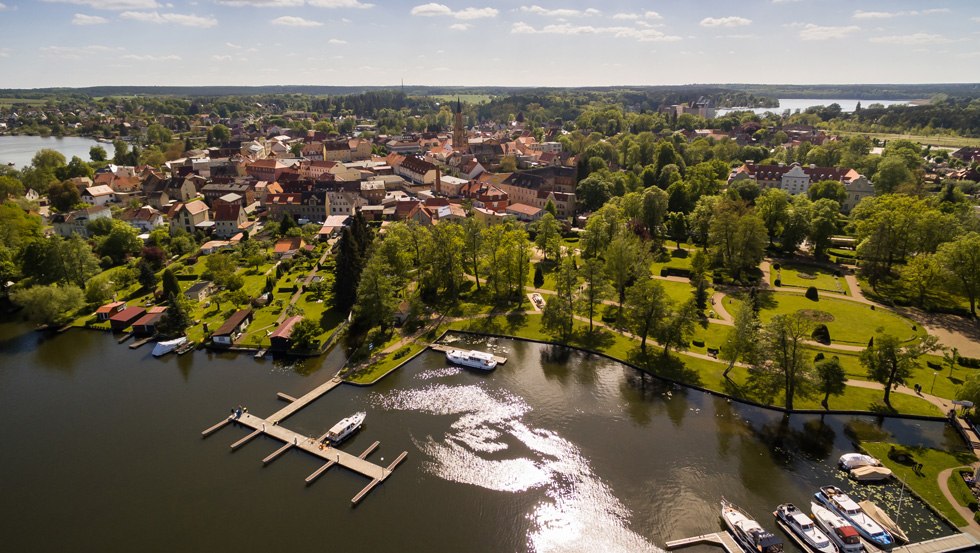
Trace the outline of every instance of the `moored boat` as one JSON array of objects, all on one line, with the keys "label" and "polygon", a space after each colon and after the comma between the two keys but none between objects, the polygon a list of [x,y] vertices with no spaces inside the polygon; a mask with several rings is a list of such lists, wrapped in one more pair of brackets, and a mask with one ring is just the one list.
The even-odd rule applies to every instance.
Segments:
[{"label": "moored boat", "polygon": [[858,503],[865,513],[878,523],[898,540],[908,544],[909,540],[905,532],[900,528],[896,522],[874,503],[869,500],[865,500]]},{"label": "moored boat", "polygon": [[824,531],[837,547],[841,553],[861,553],[864,549],[860,536],[856,529],[844,519],[824,506],[811,501],[811,513],[816,524]]},{"label": "moored boat", "polygon": [[186,337],[180,337],[172,340],[162,341],[157,343],[152,351],[152,355],[155,357],[160,357],[169,353],[188,342]]},{"label": "moored boat", "polygon": [[335,445],[340,443],[352,434],[361,428],[366,417],[365,412],[360,412],[343,419],[334,425],[326,434],[326,440]]},{"label": "moored boat", "polygon": [[878,482],[890,479],[893,475],[892,471],[886,467],[865,465],[849,470],[849,477],[859,482]]},{"label": "moored boat", "polygon": [[497,362],[495,356],[489,353],[473,350],[458,350],[454,349],[446,352],[446,357],[450,362],[468,367],[487,371],[495,369]]},{"label": "moored boat", "polygon": [[812,520],[792,503],[786,503],[778,506],[775,515],[785,528],[801,545],[815,553],[836,553],[837,549],[830,539],[822,530],[818,528]]},{"label": "moored boat", "polygon": [[857,503],[837,487],[833,486],[822,486],[815,496],[817,501],[850,523],[859,534],[873,545],[882,548],[889,549],[895,545],[895,541],[892,535],[865,513]]},{"label": "moored boat", "polygon": [[782,541],[776,536],[761,527],[758,522],[750,518],[736,506],[722,498],[721,505],[721,516],[728,530],[743,549],[748,553],[781,553],[783,549]]},{"label": "moored boat", "polygon": [[871,456],[859,453],[848,453],[840,456],[838,464],[842,470],[849,471],[858,467],[869,466],[880,466],[881,464],[879,460]]}]

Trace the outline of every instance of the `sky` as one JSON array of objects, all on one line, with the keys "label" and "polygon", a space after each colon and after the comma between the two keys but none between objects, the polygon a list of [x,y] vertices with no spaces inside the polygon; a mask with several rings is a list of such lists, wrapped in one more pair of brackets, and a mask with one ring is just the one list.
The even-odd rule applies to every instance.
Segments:
[{"label": "sky", "polygon": [[945,2],[893,0],[543,0],[513,1],[323,0],[0,0],[0,88],[115,85],[397,85],[470,86],[577,86],[718,83],[803,84],[980,82],[980,0],[952,0]]}]

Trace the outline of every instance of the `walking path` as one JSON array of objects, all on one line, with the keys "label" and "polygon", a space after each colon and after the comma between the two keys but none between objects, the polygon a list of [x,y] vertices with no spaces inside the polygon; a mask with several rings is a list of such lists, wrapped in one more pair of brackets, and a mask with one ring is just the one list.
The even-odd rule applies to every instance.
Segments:
[{"label": "walking path", "polygon": [[276,325],[281,324],[288,316],[289,307],[294,306],[304,292],[307,286],[311,283],[313,278],[317,275],[318,267],[325,262],[326,258],[331,254],[329,248],[321,257],[318,262],[307,275],[302,283],[290,299],[288,306],[284,308],[279,317],[277,318]]},{"label": "walking path", "polygon": [[937,477],[937,482],[940,490],[953,508],[967,521],[967,525],[958,528],[961,532],[968,533],[977,538],[980,538],[980,525],[974,519],[974,513],[967,508],[960,505],[953,496],[948,485],[948,479],[956,468],[949,468],[940,472]]}]

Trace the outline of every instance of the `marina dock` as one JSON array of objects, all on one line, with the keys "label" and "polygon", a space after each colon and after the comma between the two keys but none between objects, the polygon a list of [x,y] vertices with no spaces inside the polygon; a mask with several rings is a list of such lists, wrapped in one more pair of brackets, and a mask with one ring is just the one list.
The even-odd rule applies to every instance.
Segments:
[{"label": "marina dock", "polygon": [[696,545],[712,545],[723,548],[728,553],[743,553],[741,548],[731,535],[726,532],[715,532],[677,540],[667,541],[664,547],[668,550],[673,550]]},{"label": "marina dock", "polygon": [[381,444],[377,440],[359,455],[353,455],[325,443],[326,433],[318,438],[303,435],[279,425],[281,421],[343,383],[339,378],[335,377],[297,399],[279,392],[278,397],[290,403],[265,419],[261,417],[245,412],[234,414],[201,432],[203,439],[231,423],[242,425],[252,430],[249,434],[230,445],[232,450],[237,450],[260,435],[265,435],[280,441],[284,444],[262,460],[263,465],[269,464],[291,449],[296,448],[323,460],[325,464],[308,476],[305,481],[308,486],[335,464],[372,479],[351,501],[356,506],[371,490],[390,476],[395,468],[407,457],[407,451],[402,452],[390,465],[384,468],[365,459]]},{"label": "marina dock", "polygon": [[[949,553],[973,549],[980,546],[979,542],[971,535],[964,533],[959,533],[952,535],[933,539],[894,548],[891,553]],[[743,553],[742,549],[728,532],[718,532],[665,542],[665,547],[668,551],[696,545],[712,545],[722,548],[728,553]],[[795,535],[780,523],[784,532],[792,538],[795,542],[799,543]],[[880,550],[864,542],[867,552],[879,552]]]},{"label": "marina dock", "polygon": [[[429,348],[435,351],[444,352],[444,353],[458,348],[443,344],[430,344]],[[494,358],[498,365],[502,365],[507,362],[507,358],[505,357],[494,355]]]}]

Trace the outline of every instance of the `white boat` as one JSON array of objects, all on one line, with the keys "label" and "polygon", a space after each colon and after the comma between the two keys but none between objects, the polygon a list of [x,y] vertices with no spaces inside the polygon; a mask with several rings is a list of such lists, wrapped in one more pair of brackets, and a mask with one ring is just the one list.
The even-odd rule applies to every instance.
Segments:
[{"label": "white boat", "polygon": [[868,466],[879,466],[881,465],[880,461],[873,457],[859,453],[848,453],[841,456],[838,463],[841,469],[848,471],[859,467]]},{"label": "white boat", "polygon": [[185,344],[187,341],[187,337],[180,337],[175,339],[166,341],[161,341],[157,343],[152,351],[152,355],[155,357],[160,357],[169,353],[180,346]]},{"label": "white boat", "polygon": [[777,537],[761,527],[759,523],[745,515],[741,510],[723,498],[721,504],[721,516],[730,533],[747,553],[781,553],[783,549],[782,541]]},{"label": "white boat", "polygon": [[366,417],[365,412],[360,412],[343,419],[334,425],[326,434],[326,439],[332,444],[338,444],[355,432],[361,428]]},{"label": "white boat", "polygon": [[819,527],[824,530],[837,547],[841,553],[861,553],[864,549],[859,533],[852,525],[834,512],[819,504],[811,502],[811,511],[814,520]]},{"label": "white boat", "polygon": [[849,471],[849,476],[853,479],[859,482],[877,482],[890,479],[893,475],[892,471],[886,467],[876,466],[860,466]]},{"label": "white boat", "polygon": [[837,549],[828,536],[814,524],[813,520],[791,503],[786,503],[778,506],[775,514],[777,518],[797,539],[805,548],[818,553],[836,553]]},{"label": "white boat", "polygon": [[895,541],[892,535],[864,512],[856,502],[838,488],[834,486],[823,486],[815,495],[817,501],[824,505],[851,524],[863,538],[880,548],[889,549],[895,545]]},{"label": "white boat", "polygon": [[898,540],[905,543],[909,542],[907,535],[898,525],[894,520],[875,504],[869,500],[859,501],[859,506],[873,519],[894,536]]},{"label": "white boat", "polygon": [[446,357],[450,362],[468,367],[487,371],[495,369],[497,362],[495,356],[489,353],[473,350],[457,350],[453,349],[446,352]]}]

